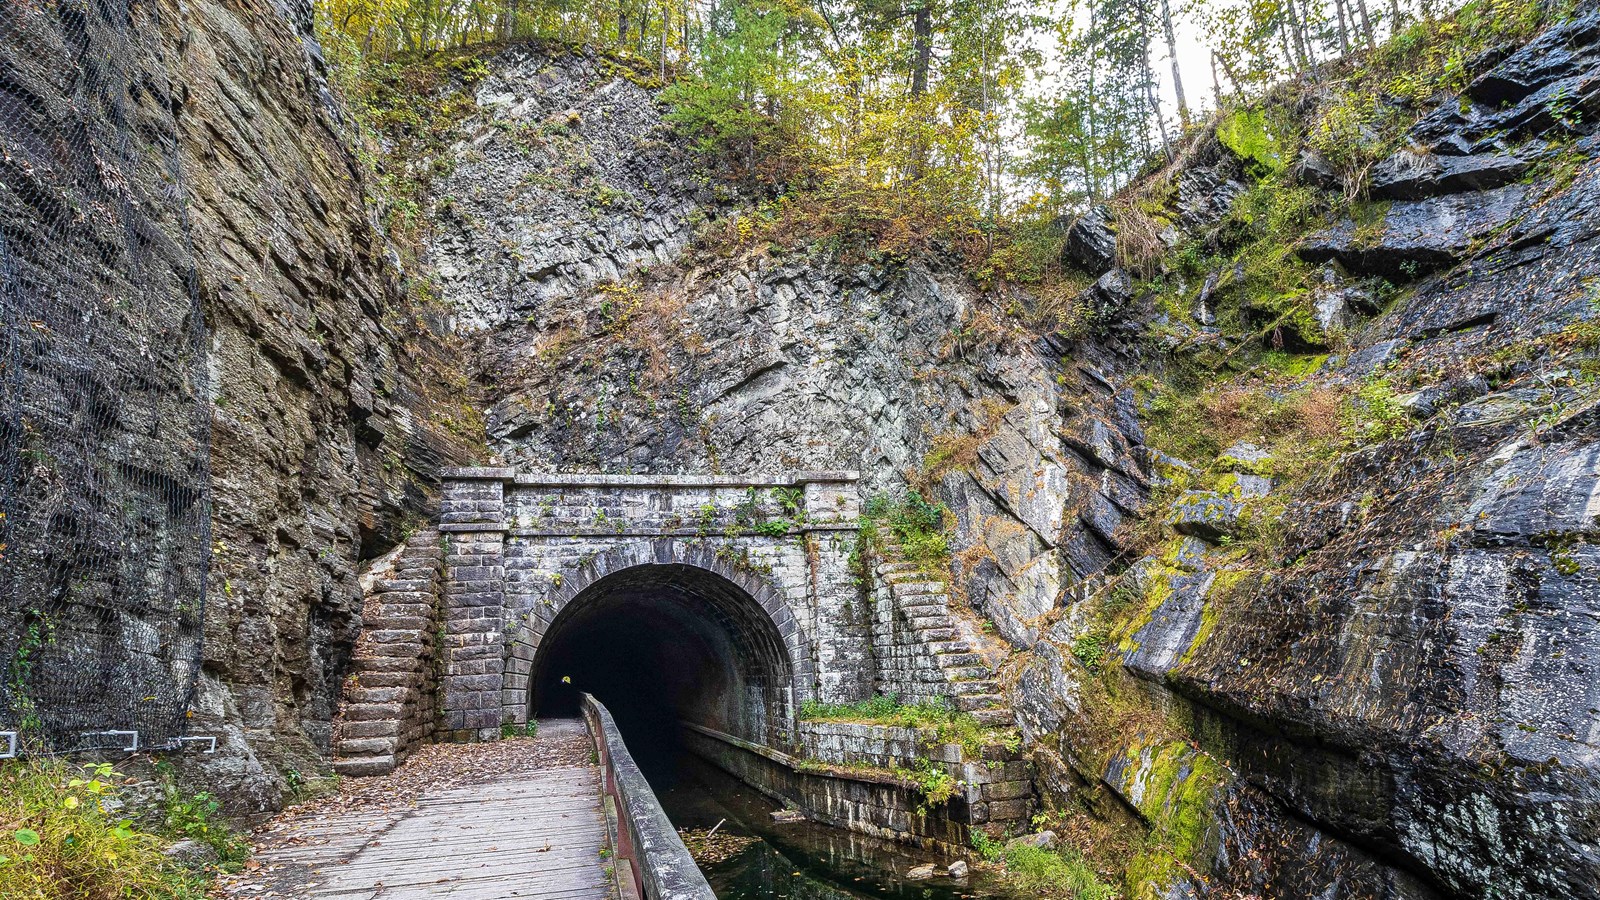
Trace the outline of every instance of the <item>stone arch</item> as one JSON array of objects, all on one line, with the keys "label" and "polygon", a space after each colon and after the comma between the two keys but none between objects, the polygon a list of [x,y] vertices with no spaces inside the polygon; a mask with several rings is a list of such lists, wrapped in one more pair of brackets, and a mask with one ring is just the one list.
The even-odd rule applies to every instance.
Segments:
[{"label": "stone arch", "polygon": [[617,603],[616,596],[652,591],[675,597],[681,620],[692,605],[695,615],[727,637],[733,650],[727,663],[740,668],[740,688],[758,695],[745,698],[749,717],[713,723],[750,739],[781,746],[792,737],[795,716],[801,704],[814,695],[815,667],[810,647],[791,606],[782,593],[763,573],[736,564],[702,541],[661,539],[620,544],[595,556],[582,565],[559,573],[559,583],[544,602],[516,630],[510,642],[506,669],[505,714],[510,721],[526,721],[539,697],[541,669],[564,635],[577,628],[588,604]]}]

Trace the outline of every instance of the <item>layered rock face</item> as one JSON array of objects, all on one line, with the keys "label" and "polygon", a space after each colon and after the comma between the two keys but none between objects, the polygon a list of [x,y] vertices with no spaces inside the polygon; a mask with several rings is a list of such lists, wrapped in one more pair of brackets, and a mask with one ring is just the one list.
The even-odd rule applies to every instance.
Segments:
[{"label": "layered rock face", "polygon": [[213,407],[214,593],[207,619],[207,655],[194,730],[220,730],[226,746],[247,748],[236,769],[209,774],[234,796],[272,807],[286,773],[324,767],[341,676],[361,620],[358,563],[400,542],[409,520],[426,516],[439,465],[471,459],[474,442],[450,360],[426,311],[408,302],[368,212],[348,135],[326,86],[306,4],[278,10],[188,3],[167,18],[185,91],[179,116],[198,273],[211,331],[213,371],[219,373]]},{"label": "layered rock face", "polygon": [[[1016,298],[980,293],[954,268],[930,261],[887,268],[842,263],[833,258],[747,248],[731,254],[690,248],[696,224],[715,214],[738,215],[681,147],[670,143],[654,96],[600,58],[520,48],[488,61],[491,75],[475,85],[479,111],[465,120],[435,193],[428,261],[480,348],[475,365],[489,395],[488,429],[491,446],[508,466],[555,471],[762,473],[814,469],[859,469],[866,495],[902,492],[908,480],[938,482],[960,520],[961,588],[973,605],[994,618],[1002,635],[1025,645],[1069,578],[1097,572],[1115,555],[1116,524],[1140,500],[1138,466],[1111,472],[1100,459],[1126,455],[1134,423],[1130,395],[1112,388],[1094,355],[1063,363],[1064,344],[1029,332],[1001,311]],[[1078,528],[1078,507],[1095,526]]]},{"label": "layered rock face", "polygon": [[[439,408],[422,387],[445,379],[427,363],[437,342],[407,303],[367,213],[360,178],[311,33],[309,4],[262,6],[204,3],[112,4],[89,15],[77,3],[14,5],[3,13],[26,39],[0,46],[5,67],[18,73],[55,72],[53,79],[23,80],[35,109],[65,109],[53,135],[21,115],[0,118],[9,184],[26,185],[79,128],[107,135],[107,143],[172,163],[126,168],[134,183],[117,183],[109,166],[97,169],[107,195],[167,198],[182,214],[158,215],[130,265],[135,273],[174,268],[172,279],[141,278],[181,299],[192,267],[205,320],[201,349],[211,396],[198,399],[202,427],[210,430],[211,531],[179,534],[211,552],[203,656],[188,731],[219,737],[216,755],[188,757],[198,777],[242,815],[276,808],[291,774],[323,769],[340,676],[361,621],[357,561],[398,541],[404,515],[423,511],[427,485],[441,461],[466,458],[465,441],[438,427]],[[74,122],[103,112],[71,105],[74,93],[113,75],[126,83],[114,102],[121,115]],[[155,452],[152,423],[123,415],[93,439]],[[49,241],[47,216],[7,220],[9,237]],[[184,320],[155,321],[144,353],[160,352]],[[111,24],[86,33],[127,37],[114,48],[83,37],[97,15]],[[132,399],[109,395],[95,402],[132,409]],[[171,603],[198,603],[196,590],[179,591]]]},{"label": "layered rock face", "polygon": [[[1600,21],[1589,15],[1510,55],[1417,126],[1410,150],[1374,169],[1372,220],[1335,222],[1296,249],[1325,269],[1307,342],[1339,352],[1302,381],[1328,391],[1387,385],[1385,433],[1292,490],[1276,482],[1272,448],[1236,446],[1212,459],[1177,459],[1147,436],[1137,384],[1186,355],[1230,341],[1214,324],[1228,272],[1195,285],[1192,321],[1162,323],[1118,260],[1108,211],[1078,223],[1068,244],[1097,281],[1085,301],[1103,327],[1089,335],[1039,334],[1008,313],[1030,296],[974,287],[950,260],[870,264],[695,237],[701,221],[753,215],[672,138],[653,94],[604,57],[518,46],[494,53],[431,191],[425,268],[473,351],[445,349],[394,282],[302,8],[266,11],[206,3],[133,8],[148,45],[133,57],[142,115],[171,120],[188,224],[162,219],[171,246],[189,240],[208,337],[214,554],[194,732],[220,735],[220,755],[195,763],[240,812],[276,805],[288,772],[322,767],[339,683],[360,622],[359,562],[401,542],[405,513],[428,514],[427,485],[440,463],[471,457],[473,411],[444,360],[455,359],[484,391],[488,449],[507,466],[558,471],[736,473],[858,468],[869,494],[921,487],[953,511],[952,602],[993,622],[982,653],[1007,665],[1004,684],[1048,794],[1154,836],[1133,870],[1159,896],[1595,897],[1600,878],[1596,551],[1600,441],[1591,367],[1600,279],[1600,177],[1593,129]],[[1212,141],[1180,171],[1169,209],[1173,242],[1214,229],[1251,182],[1240,162]],[[1264,574],[1234,565],[1264,502],[1279,505],[1284,534]],[[1170,519],[1158,549],[1131,536],[1139,513]],[[1099,608],[1122,603],[1122,631],[1096,631]],[[0,58],[26,69],[25,47],[4,46]],[[1318,183],[1317,160],[1301,161],[1306,184]],[[147,197],[172,190],[148,172]]]},{"label": "layered rock face", "polygon": [[[1600,165],[1592,115],[1551,113],[1551,97],[1590,111],[1600,73],[1600,20],[1592,15],[1552,30],[1498,64],[1415,126],[1411,147],[1373,169],[1372,193],[1395,199],[1362,224],[1340,221],[1298,246],[1304,260],[1321,264],[1327,345],[1344,346],[1315,374],[1276,391],[1356,391],[1368,407],[1388,408],[1382,434],[1284,496],[1274,482],[1275,452],[1241,444],[1213,459],[1163,460],[1159,477],[1192,486],[1165,510],[1176,536],[1133,565],[1124,583],[1136,610],[1111,638],[1126,688],[1183,724],[1107,736],[1088,719],[1110,707],[1081,702],[1092,679],[1071,652],[1092,636],[1085,622],[1066,617],[1022,666],[1023,725],[1041,743],[1069,734],[1059,748],[1062,778],[1099,780],[1159,831],[1186,805],[1213,821],[1193,835],[1221,884],[1274,896],[1596,897],[1600,878],[1600,778],[1594,538],[1600,525],[1600,422],[1596,402],[1593,329],[1600,304]],[[1258,539],[1250,517],[1272,509],[1283,526],[1267,568],[1243,566],[1229,545]],[[1203,305],[1170,343],[1178,359],[1226,340],[1209,322]],[[1377,289],[1398,297],[1386,314],[1371,318]]]}]

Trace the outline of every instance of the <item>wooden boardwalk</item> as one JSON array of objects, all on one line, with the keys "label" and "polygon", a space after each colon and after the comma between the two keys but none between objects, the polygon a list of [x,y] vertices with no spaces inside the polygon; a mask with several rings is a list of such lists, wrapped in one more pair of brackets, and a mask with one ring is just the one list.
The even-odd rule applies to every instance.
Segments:
[{"label": "wooden boardwalk", "polygon": [[[454,900],[498,900],[515,897],[536,900],[584,900],[613,897],[599,770],[593,764],[542,769],[472,785],[422,794],[411,809],[382,816],[360,811],[322,817],[295,828],[295,844],[261,854],[263,863],[296,867],[309,875],[291,895],[319,900],[412,900],[416,898],[450,898]],[[541,737],[566,737],[562,732],[585,729],[581,721],[542,722]]]}]

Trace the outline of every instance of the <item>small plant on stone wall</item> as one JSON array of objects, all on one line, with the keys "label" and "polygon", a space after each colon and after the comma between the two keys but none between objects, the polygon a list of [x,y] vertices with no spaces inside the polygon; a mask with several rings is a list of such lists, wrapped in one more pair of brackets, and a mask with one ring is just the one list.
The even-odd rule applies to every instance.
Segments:
[{"label": "small plant on stone wall", "polygon": [[713,503],[708,502],[699,507],[695,521],[697,533],[703,537],[707,535],[715,524],[717,509]]},{"label": "small plant on stone wall", "polygon": [[1004,851],[1004,843],[992,837],[980,828],[975,827],[971,829],[969,840],[972,848],[984,861],[991,863],[1000,862]]},{"label": "small plant on stone wall", "polygon": [[926,759],[918,759],[912,768],[896,768],[892,770],[897,776],[909,781],[922,798],[917,810],[926,815],[953,797],[963,784],[943,768]]},{"label": "small plant on stone wall", "polygon": [[510,724],[504,724],[501,729],[501,738],[506,739],[536,737],[538,732],[538,724],[535,720],[522,725]]},{"label": "small plant on stone wall", "polygon": [[770,492],[773,500],[787,517],[798,520],[803,518],[804,489],[800,487],[773,487]]},{"label": "small plant on stone wall", "polygon": [[759,523],[753,529],[755,534],[766,537],[777,538],[786,536],[794,524],[787,519],[775,519]]}]

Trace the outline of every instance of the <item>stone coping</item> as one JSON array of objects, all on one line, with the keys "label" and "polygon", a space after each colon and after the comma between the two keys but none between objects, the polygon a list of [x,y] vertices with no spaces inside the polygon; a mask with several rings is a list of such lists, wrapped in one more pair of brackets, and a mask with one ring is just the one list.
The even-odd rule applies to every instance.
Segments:
[{"label": "stone coping", "polygon": [[810,775],[868,783],[883,784],[902,788],[917,789],[915,783],[880,769],[843,766],[819,761],[803,760],[786,753],[704,726],[680,720],[679,726],[770,760],[803,775]]},{"label": "stone coping", "polygon": [[583,713],[604,765],[605,791],[616,798],[619,831],[626,829],[626,840],[619,834],[617,855],[629,860],[637,871],[644,900],[716,900],[715,894],[676,830],[666,815],[652,789],[626,747],[609,711],[589,693],[582,694]]},{"label": "stone coping", "polygon": [[806,471],[783,475],[758,475],[724,476],[651,474],[631,475],[564,473],[529,473],[506,467],[456,467],[441,469],[441,480],[475,480],[498,481],[522,487],[796,487],[811,483],[852,483],[859,480],[860,472],[852,470]]}]

